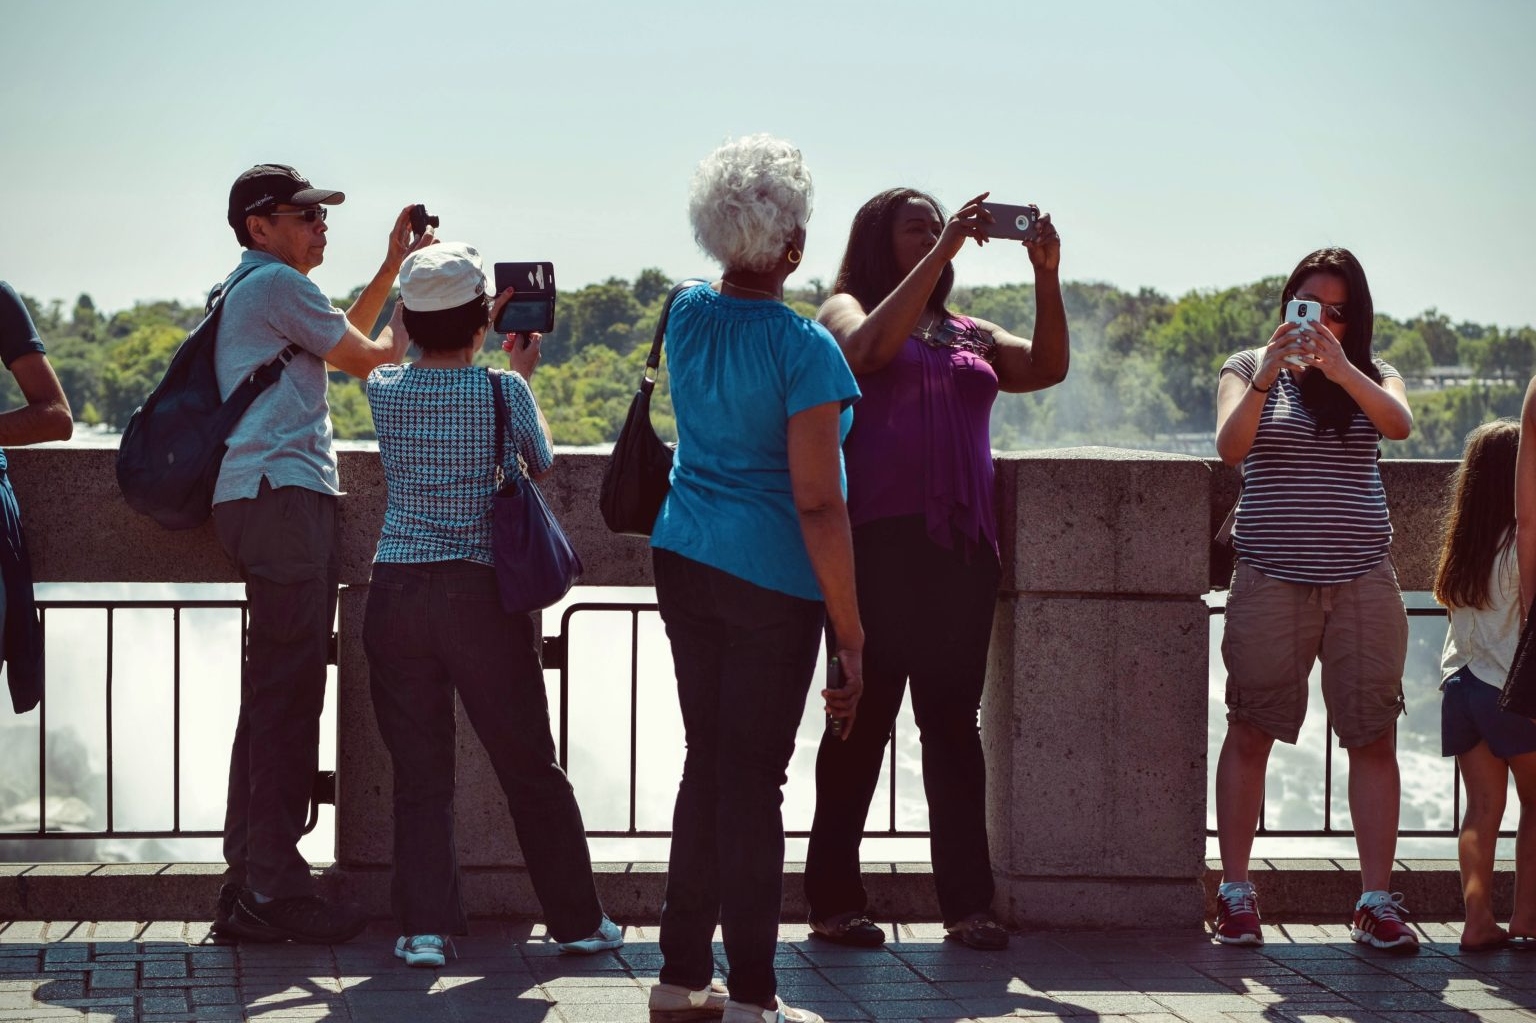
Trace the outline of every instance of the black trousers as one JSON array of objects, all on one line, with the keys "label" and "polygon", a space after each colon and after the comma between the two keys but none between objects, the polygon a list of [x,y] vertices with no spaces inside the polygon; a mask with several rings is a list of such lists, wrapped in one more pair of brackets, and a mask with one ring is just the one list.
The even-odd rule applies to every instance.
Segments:
[{"label": "black trousers", "polygon": [[336,497],[299,487],[272,488],[264,479],[257,497],[214,505],[213,518],[220,542],[237,565],[246,586],[249,614],[241,687],[241,704],[231,757],[224,840],[229,879],[275,899],[304,896],[314,892],[309,866],[297,849],[306,819],[318,760],[319,720],[323,705],[331,635],[336,613],[339,558],[336,540],[338,505]]},{"label": "black trousers", "polygon": [[460,894],[453,810],[456,755],[455,690],[492,764],[507,800],[523,857],[550,934],[558,941],[575,941],[596,932],[603,915],[594,882],[584,824],[572,785],[557,762],[537,636],[530,614],[509,614],[501,608],[494,568],[464,560],[418,564],[374,564],[364,625],[374,711],[393,764],[394,852],[392,906],[402,934],[464,934],[468,928]]},{"label": "black trousers", "polygon": [[946,550],[929,539],[921,516],[877,520],[854,529],[857,590],[865,634],[864,686],[855,727],[847,741],[824,735],[816,765],[816,807],[807,856],[805,887],[813,920],[867,908],[858,859],[861,837],[891,731],[909,681],[922,745],[922,773],[929,811],[931,855],[942,915],[948,924],[990,907],[994,892],[985,825],[985,771],[978,720],[999,577],[999,566],[991,549],[982,548],[968,564],[961,552]]},{"label": "black trousers", "polygon": [[696,989],[709,985],[714,969],[713,934],[718,923],[728,964],[727,983],[735,1001],[767,1007],[777,992],[774,964],[781,902],[784,854],[782,791],[815,667],[824,621],[824,605],[762,587],[666,549],[653,549],[657,599],[672,651],[687,747],[674,813],[667,883],[660,921],[661,981]]}]

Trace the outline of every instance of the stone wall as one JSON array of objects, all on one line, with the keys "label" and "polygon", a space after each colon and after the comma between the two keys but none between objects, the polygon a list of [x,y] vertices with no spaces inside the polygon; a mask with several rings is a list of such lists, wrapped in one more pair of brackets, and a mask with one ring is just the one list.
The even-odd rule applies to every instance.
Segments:
[{"label": "stone wall", "polygon": [[[1202,594],[1225,583],[1230,568],[1209,541],[1236,493],[1236,473],[1217,464],[1190,457],[1098,448],[1000,455],[997,463],[1003,571],[982,727],[988,759],[989,821],[1001,913],[1012,923],[1076,926],[1197,924],[1203,911],[1208,623]],[[38,580],[54,582],[220,582],[235,578],[209,527],[172,534],[126,509],[114,484],[112,451],[65,446],[9,451]],[[383,481],[375,454],[343,452],[343,584],[340,623],[337,868],[326,881],[381,912],[385,908],[390,827],[389,764],[374,726],[359,635],[369,567],[383,506]],[[459,851],[468,866],[466,898],[481,912],[535,912],[503,801],[471,730],[461,723]],[[650,576],[647,542],[608,534],[595,507],[603,456],[564,455],[542,487],[583,558],[589,585],[648,585]],[[1389,462],[1382,464],[1397,534],[1393,553],[1404,588],[1426,589],[1433,571],[1438,510],[1451,462]],[[605,872],[604,897],[634,918],[659,905],[659,872],[643,868]],[[933,915],[926,895],[883,876],[922,877],[893,870],[871,879],[876,895],[907,919]],[[798,884],[786,884],[786,911],[797,912]],[[16,900],[0,891],[0,912]]]}]

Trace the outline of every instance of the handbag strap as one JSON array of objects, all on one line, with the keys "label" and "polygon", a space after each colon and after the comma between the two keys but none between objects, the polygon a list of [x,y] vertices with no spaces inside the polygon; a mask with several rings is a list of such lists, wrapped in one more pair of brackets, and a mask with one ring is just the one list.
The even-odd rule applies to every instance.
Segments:
[{"label": "handbag strap", "polygon": [[662,306],[652,342],[642,375],[640,390],[648,395],[654,388],[658,373],[666,327],[668,323],[671,309],[677,297],[684,291],[700,285],[708,285],[708,281],[701,278],[689,278],[678,283],[669,292]]},{"label": "handbag strap", "polygon": [[[505,478],[505,459],[506,441],[508,429],[503,386],[501,374],[487,367],[487,374],[491,384],[493,394],[495,433],[495,454],[494,477],[498,489],[502,486]],[[521,474],[526,477],[528,473],[520,454],[518,461]]]}]

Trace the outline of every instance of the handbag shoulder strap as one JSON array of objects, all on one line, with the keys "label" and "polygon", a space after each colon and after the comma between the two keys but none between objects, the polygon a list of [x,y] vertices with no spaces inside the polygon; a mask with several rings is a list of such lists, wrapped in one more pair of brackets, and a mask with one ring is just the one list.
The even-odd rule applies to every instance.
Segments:
[{"label": "handbag shoulder strap", "polygon": [[690,278],[676,284],[669,292],[662,306],[652,342],[642,375],[641,392],[650,393],[654,388],[661,359],[663,343],[671,309],[677,297],[684,291],[702,285],[707,285],[708,281],[701,278]]},{"label": "handbag shoulder strap", "polygon": [[493,470],[497,486],[501,486],[504,476],[505,454],[505,446],[507,427],[503,387],[500,374],[487,366],[486,372],[491,385],[494,409],[495,458]]}]

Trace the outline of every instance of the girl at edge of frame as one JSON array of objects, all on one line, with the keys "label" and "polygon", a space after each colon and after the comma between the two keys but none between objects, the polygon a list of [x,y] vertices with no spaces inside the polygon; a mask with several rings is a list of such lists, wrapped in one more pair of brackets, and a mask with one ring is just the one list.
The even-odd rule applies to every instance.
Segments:
[{"label": "girl at edge of frame", "polygon": [[[1514,498],[1521,426],[1502,418],[1475,428],[1468,436],[1463,458],[1451,481],[1433,595],[1448,609],[1448,628],[1442,656],[1442,755],[1456,757],[1467,801],[1457,845],[1466,917],[1459,947],[1464,951],[1483,951],[1505,946],[1511,937],[1536,938],[1536,840],[1536,813],[1528,812],[1536,803],[1536,722],[1499,708],[1500,687],[1513,661],[1522,625]],[[1516,845],[1516,893],[1509,933],[1498,925],[1492,904],[1495,851],[1512,773],[1522,809]]]},{"label": "girl at edge of frame", "polygon": [[948,218],[932,195],[897,187],[874,196],[856,213],[834,289],[817,316],[837,340],[864,393],[845,447],[860,612],[867,632],[860,733],[843,741],[828,733],[819,747],[816,772],[816,803],[804,878],[812,931],[823,940],[858,947],[879,947],[886,934],[871,919],[860,870],[860,842],[891,728],[909,685],[922,746],[922,771],[929,813],[934,880],[947,937],[977,950],[1002,950],[1010,936],[992,912],[994,888],[986,828],[986,771],[978,724],[999,576],[989,415],[997,393],[1043,390],[1065,379],[1069,366],[1069,333],[1059,277],[1060,237],[1049,216],[1030,206],[1038,231],[1023,244],[1033,269],[1037,315],[1033,339],[1017,336],[993,323],[952,313],[946,306],[954,279],[953,261],[969,239],[985,245],[993,217],[978,194]]},{"label": "girl at edge of frame", "polygon": [[1226,464],[1243,469],[1244,481],[1231,540],[1237,559],[1228,599],[1222,651],[1227,677],[1228,726],[1217,767],[1215,794],[1223,882],[1218,890],[1214,937],[1223,944],[1261,945],[1263,938],[1249,862],[1262,805],[1268,757],[1275,740],[1294,744],[1305,716],[1311,666],[1321,660],[1323,696],[1340,745],[1349,755],[1349,804],[1361,869],[1362,893],[1353,910],[1351,939],[1402,954],[1417,952],[1419,939],[1402,919],[1402,895],[1388,891],[1397,838],[1400,788],[1393,724],[1404,708],[1401,682],[1407,647],[1407,618],[1389,554],[1392,530],[1378,466],[1380,439],[1406,439],[1413,425],[1401,375],[1370,351],[1375,314],[1364,270],[1355,256],[1344,248],[1323,248],[1301,259],[1282,290],[1280,309],[1295,298],[1319,305],[1321,316],[1306,323],[1281,322],[1264,346],[1231,355],[1221,369],[1217,393],[1216,450]]}]

